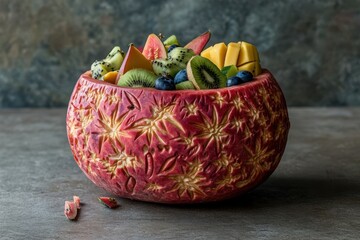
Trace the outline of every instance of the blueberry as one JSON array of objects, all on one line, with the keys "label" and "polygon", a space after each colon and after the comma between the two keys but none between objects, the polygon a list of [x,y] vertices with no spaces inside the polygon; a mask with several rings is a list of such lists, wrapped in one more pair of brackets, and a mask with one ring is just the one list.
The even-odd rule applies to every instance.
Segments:
[{"label": "blueberry", "polygon": [[238,85],[242,83],[242,81],[239,77],[235,76],[232,77],[231,76],[228,80],[227,78],[227,87]]},{"label": "blueberry", "polygon": [[186,69],[184,69],[180,71],[175,75],[174,82],[176,84],[183,82],[188,80],[188,78],[187,74]]},{"label": "blueberry", "polygon": [[175,90],[176,88],[173,79],[169,78],[163,76],[157,79],[156,78],[155,84],[155,88],[159,90]]},{"label": "blueberry", "polygon": [[174,48],[179,47],[179,45],[173,44],[174,45],[170,45],[168,49],[168,52],[172,51]]},{"label": "blueberry", "polygon": [[251,81],[253,78],[253,76],[251,72],[247,71],[240,71],[235,75],[241,79],[241,83],[243,83]]}]

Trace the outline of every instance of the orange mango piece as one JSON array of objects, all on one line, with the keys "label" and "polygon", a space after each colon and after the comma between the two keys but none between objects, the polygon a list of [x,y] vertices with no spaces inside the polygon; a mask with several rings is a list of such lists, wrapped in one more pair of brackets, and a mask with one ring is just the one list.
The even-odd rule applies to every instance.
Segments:
[{"label": "orange mango piece", "polygon": [[237,66],[239,66],[246,63],[255,61],[259,61],[258,53],[256,47],[253,45],[249,43],[243,41],[238,43],[240,43],[240,51],[238,59]]},{"label": "orange mango piece", "polygon": [[113,71],[106,73],[103,77],[103,81],[110,83],[111,83],[115,84],[118,73],[118,71]]},{"label": "orange mango piece", "polygon": [[237,64],[240,51],[241,44],[240,43],[230,42],[227,47],[227,50],[224,63],[224,67],[234,65],[236,66]]},{"label": "orange mango piece", "polygon": [[201,52],[201,56],[210,60],[211,60],[210,51],[211,53],[212,46],[210,46],[210,47],[206,49]]},{"label": "orange mango piece", "polygon": [[227,49],[227,47],[224,42],[216,44],[211,48],[210,54],[211,60],[219,69],[222,69],[224,66],[224,62]]}]

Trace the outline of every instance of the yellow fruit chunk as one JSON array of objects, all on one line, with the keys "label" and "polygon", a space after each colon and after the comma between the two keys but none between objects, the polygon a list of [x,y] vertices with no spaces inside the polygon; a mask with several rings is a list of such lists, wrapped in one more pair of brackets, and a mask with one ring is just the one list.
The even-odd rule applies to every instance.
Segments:
[{"label": "yellow fruit chunk", "polygon": [[262,70],[259,62],[257,61],[251,61],[253,62],[248,62],[240,66],[238,66],[238,70],[241,71],[248,71],[252,73],[254,77],[255,77],[260,74],[261,74]]},{"label": "yellow fruit chunk", "polygon": [[256,47],[253,45],[249,43],[242,41],[243,42],[239,42],[241,46],[240,49],[239,57],[237,62],[237,66],[239,66],[246,63],[255,61],[259,61],[258,53]]},{"label": "yellow fruit chunk", "polygon": [[103,81],[115,84],[118,72],[119,71],[112,71],[107,73],[102,77],[103,79]]},{"label": "yellow fruit chunk", "polygon": [[224,63],[225,57],[227,51],[227,47],[224,42],[216,44],[211,48],[210,54],[211,60],[219,69],[222,69],[224,67]]},{"label": "yellow fruit chunk", "polygon": [[210,51],[211,53],[212,46],[210,46],[210,47],[206,49],[201,52],[201,56],[210,60],[211,60]]},{"label": "yellow fruit chunk", "polygon": [[224,63],[224,67],[232,65],[234,65],[236,66],[237,64],[240,51],[240,47],[241,47],[240,43],[230,42],[227,47],[227,50]]}]

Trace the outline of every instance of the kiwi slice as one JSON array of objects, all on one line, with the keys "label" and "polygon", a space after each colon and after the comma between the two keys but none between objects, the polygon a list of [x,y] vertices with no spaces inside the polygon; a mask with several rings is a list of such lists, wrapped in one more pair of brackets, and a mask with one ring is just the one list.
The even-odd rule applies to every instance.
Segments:
[{"label": "kiwi slice", "polygon": [[190,81],[183,81],[185,82],[181,82],[177,84],[176,85],[176,89],[179,90],[193,89],[194,90],[195,88],[192,82]]},{"label": "kiwi slice", "polygon": [[168,60],[179,63],[179,64],[184,66],[184,69],[187,63],[195,54],[192,49],[189,49],[181,47],[175,47],[168,55]]},{"label": "kiwi slice", "polygon": [[106,67],[106,63],[103,61],[95,61],[91,66],[92,77],[96,79],[100,79],[103,76],[108,72],[108,69]]},{"label": "kiwi slice", "polygon": [[118,86],[127,87],[132,87],[136,88],[141,87],[147,87],[151,88],[155,87],[155,82],[157,78],[157,77],[154,73],[144,69],[132,69],[127,72],[123,75],[121,76],[117,84]]},{"label": "kiwi slice", "polygon": [[166,39],[163,43],[166,47],[167,44],[168,46],[173,45],[180,45],[175,35],[172,35]]},{"label": "kiwi slice", "polygon": [[119,69],[124,58],[124,52],[117,46],[115,46],[103,61],[105,62],[106,67],[108,71],[114,71],[119,70]]},{"label": "kiwi slice", "polygon": [[174,78],[177,73],[181,70],[185,68],[187,66],[180,66],[177,62],[173,62],[168,60],[162,59],[155,59],[152,64],[155,74],[159,76],[165,76],[169,77]]},{"label": "kiwi slice", "polygon": [[197,55],[191,58],[187,65],[187,70],[188,78],[194,85],[196,89],[210,89],[221,88],[226,87],[226,83],[227,79],[226,77],[219,69],[216,65],[206,58]]}]

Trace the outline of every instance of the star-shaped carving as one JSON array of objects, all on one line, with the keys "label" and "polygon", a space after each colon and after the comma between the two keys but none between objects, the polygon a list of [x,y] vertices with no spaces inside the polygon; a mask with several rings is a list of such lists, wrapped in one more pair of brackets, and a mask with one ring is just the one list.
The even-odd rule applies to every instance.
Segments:
[{"label": "star-shaped carving", "polygon": [[204,191],[201,188],[204,184],[205,177],[201,176],[200,173],[202,171],[202,167],[203,167],[197,159],[195,162],[190,165],[187,169],[183,168],[182,169],[183,173],[174,175],[173,176],[169,176],[174,182],[174,184],[172,188],[169,192],[177,191],[179,198],[183,196],[185,194],[187,194],[190,199],[195,199],[197,195],[206,195]]},{"label": "star-shaped carving", "polygon": [[101,147],[105,141],[110,141],[110,142],[114,147],[116,143],[123,147],[121,140],[121,137],[127,137],[125,138],[132,137],[125,130],[121,128],[122,126],[123,121],[127,115],[129,113],[127,112],[121,115],[118,115],[118,105],[111,113],[110,115],[107,114],[99,109],[98,112],[98,119],[99,119],[96,126],[101,130],[97,132],[92,132],[92,134],[100,135],[99,136],[99,150],[101,153]]},{"label": "star-shaped carving", "polygon": [[231,122],[231,124],[232,128],[236,129],[236,132],[240,132],[238,131],[243,130],[244,126],[246,122],[244,119],[242,119],[235,117],[237,118],[234,118]]},{"label": "star-shaped carving", "polygon": [[240,177],[238,175],[234,175],[234,169],[231,165],[227,170],[226,174],[225,176],[224,174],[222,179],[217,181],[216,184],[217,185],[216,188],[218,190],[225,187],[232,188],[234,188],[234,184]]},{"label": "star-shaped carving", "polygon": [[114,88],[113,90],[110,90],[109,94],[105,95],[106,101],[110,104],[116,104],[120,103],[121,99],[121,96],[118,96],[117,92]]},{"label": "star-shaped carving", "polygon": [[244,100],[241,99],[239,95],[236,95],[230,103],[233,105],[236,110],[240,111],[244,108],[245,104]]},{"label": "star-shaped carving", "polygon": [[184,117],[188,117],[193,115],[197,115],[198,114],[198,110],[199,110],[197,105],[194,103],[190,103],[185,100],[184,106],[183,107],[181,111],[185,112]]},{"label": "star-shaped carving", "polygon": [[184,128],[183,127],[179,121],[177,121],[174,115],[174,108],[176,107],[176,103],[172,102],[168,103],[164,103],[164,100],[160,100],[159,104],[155,97],[154,96],[154,101],[152,109],[152,113],[153,113],[152,119],[155,121],[159,121],[162,125],[166,127],[166,123],[168,123],[175,127],[179,130],[183,132],[185,132]]},{"label": "star-shaped carving", "polygon": [[224,97],[221,93],[217,92],[215,95],[211,95],[210,97],[213,101],[214,104],[216,104],[220,105],[220,108],[222,108],[223,104],[227,103],[226,102],[225,98]]},{"label": "star-shaped carving", "polygon": [[154,137],[163,144],[167,144],[166,143],[162,138],[160,134],[166,135],[164,134],[168,133],[160,126],[160,122],[149,118],[150,119],[145,118],[136,122],[135,123],[132,129],[133,130],[137,131],[137,135],[136,135],[135,139],[138,139],[140,136],[145,135],[149,146],[152,142]]},{"label": "star-shaped carving", "polygon": [[245,148],[249,155],[249,159],[246,163],[247,165],[252,167],[253,168],[252,175],[254,178],[263,173],[269,170],[271,166],[270,162],[268,160],[270,156],[274,154],[275,150],[274,149],[270,150],[269,151],[268,147],[263,145],[260,139],[259,138],[256,142],[255,149],[252,149],[246,146],[245,147]]},{"label": "star-shaped carving", "polygon": [[230,111],[224,114],[223,118],[220,121],[218,114],[217,108],[213,108],[212,114],[213,113],[212,119],[202,113],[201,114],[203,123],[195,123],[194,126],[198,129],[200,130],[198,135],[195,136],[199,138],[207,140],[206,141],[205,145],[205,149],[208,148],[211,143],[215,143],[216,151],[219,152],[223,146],[228,144],[229,143],[224,140],[228,139],[229,135],[225,130],[229,123],[229,117]]},{"label": "star-shaped carving", "polygon": [[164,103],[163,104],[164,100],[158,102],[154,96],[154,102],[151,109],[152,115],[150,118],[143,118],[133,123],[130,130],[134,130],[137,132],[136,139],[143,135],[146,135],[147,141],[150,146],[154,137],[163,144],[167,144],[166,143],[161,136],[166,134],[167,136],[172,135],[173,131],[168,130],[168,124],[176,128],[181,132],[185,132],[185,130],[179,121],[175,118],[174,113],[175,103]]},{"label": "star-shaped carving", "polygon": [[128,168],[130,168],[134,169],[139,166],[139,163],[137,157],[132,155],[126,154],[125,151],[122,151],[116,150],[114,154],[109,156],[109,160],[108,162],[109,166],[113,168],[111,172],[112,174],[116,174],[116,170],[118,169],[122,169],[128,176]]}]

